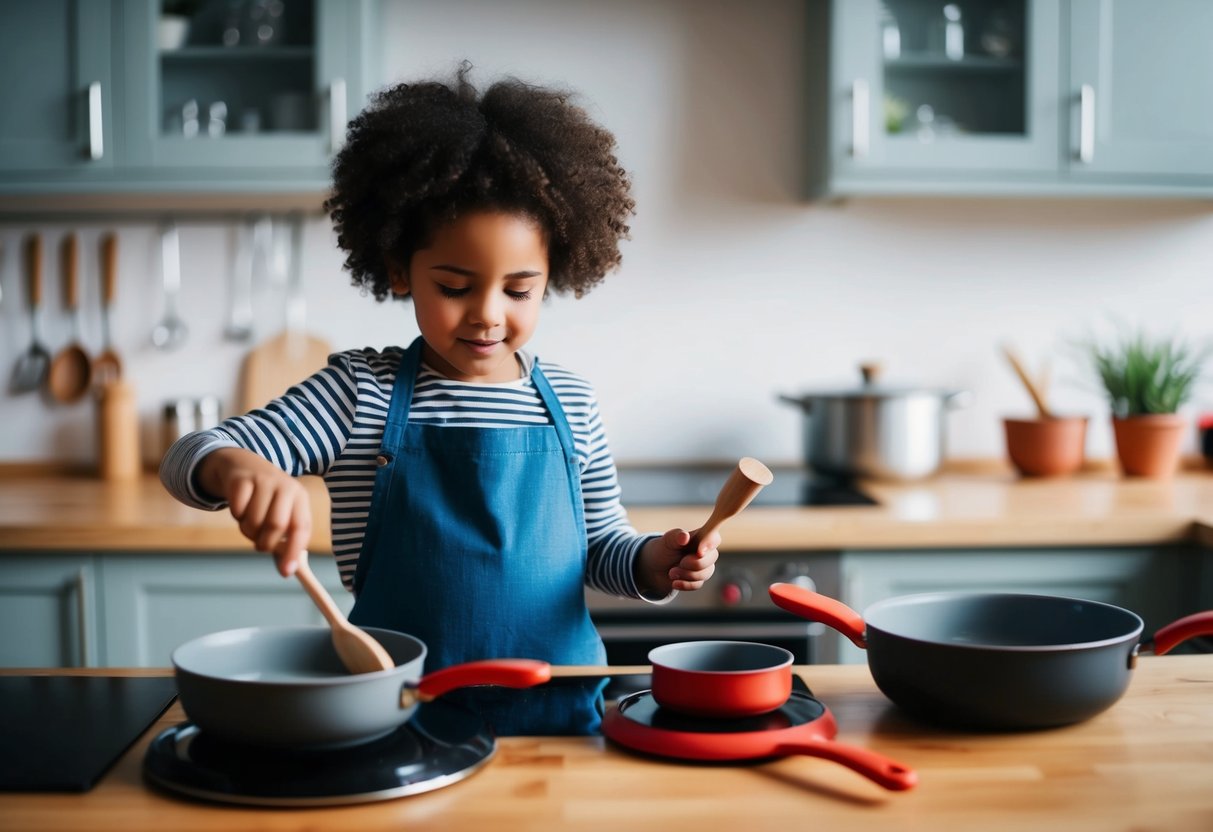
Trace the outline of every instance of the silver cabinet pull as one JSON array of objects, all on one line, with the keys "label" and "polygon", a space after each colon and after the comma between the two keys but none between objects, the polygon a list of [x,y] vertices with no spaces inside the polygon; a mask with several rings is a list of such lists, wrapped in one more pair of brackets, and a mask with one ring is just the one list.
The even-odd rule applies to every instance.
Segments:
[{"label": "silver cabinet pull", "polygon": [[88,88],[88,158],[93,161],[101,160],[104,154],[103,133],[102,92],[100,81],[93,81]]},{"label": "silver cabinet pull", "polygon": [[329,85],[330,153],[334,154],[340,150],[344,143],[347,105],[347,92],[346,83],[343,78],[336,78]]},{"label": "silver cabinet pull", "polygon": [[1089,84],[1083,84],[1080,89],[1079,100],[1079,135],[1078,160],[1085,164],[1089,164],[1093,161],[1095,146],[1095,92],[1093,86]]},{"label": "silver cabinet pull", "polygon": [[867,157],[870,149],[870,92],[868,82],[863,79],[855,79],[852,84],[852,156],[857,159]]}]

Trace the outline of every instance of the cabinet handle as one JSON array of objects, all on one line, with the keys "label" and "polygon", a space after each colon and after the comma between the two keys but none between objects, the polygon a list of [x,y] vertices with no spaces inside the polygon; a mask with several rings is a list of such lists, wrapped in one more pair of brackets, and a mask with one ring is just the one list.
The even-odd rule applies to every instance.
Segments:
[{"label": "cabinet handle", "polygon": [[867,157],[870,149],[870,94],[868,82],[863,79],[855,79],[852,84],[852,156],[857,159]]},{"label": "cabinet handle", "polygon": [[1093,86],[1089,84],[1083,84],[1080,89],[1079,100],[1079,137],[1078,160],[1085,164],[1090,164],[1093,160],[1095,145],[1095,92]]},{"label": "cabinet handle", "polygon": [[344,144],[347,103],[347,91],[345,79],[337,78],[330,83],[329,90],[330,144],[330,153],[334,154],[338,152]]},{"label": "cabinet handle", "polygon": [[100,81],[93,81],[88,88],[88,156],[90,160],[95,161],[102,159],[104,153],[103,136],[102,91]]},{"label": "cabinet handle", "polygon": [[88,586],[85,570],[81,568],[76,574],[74,583],[77,599],[78,631],[81,665],[85,667],[92,666],[89,639],[89,630],[88,621],[89,607],[86,594]]}]

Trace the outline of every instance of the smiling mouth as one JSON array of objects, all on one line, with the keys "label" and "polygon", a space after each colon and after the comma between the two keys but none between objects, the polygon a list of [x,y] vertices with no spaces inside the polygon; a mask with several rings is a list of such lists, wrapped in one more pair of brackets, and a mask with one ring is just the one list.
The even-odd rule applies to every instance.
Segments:
[{"label": "smiling mouth", "polygon": [[473,351],[479,353],[489,353],[503,341],[497,340],[469,339],[462,339],[460,340]]}]

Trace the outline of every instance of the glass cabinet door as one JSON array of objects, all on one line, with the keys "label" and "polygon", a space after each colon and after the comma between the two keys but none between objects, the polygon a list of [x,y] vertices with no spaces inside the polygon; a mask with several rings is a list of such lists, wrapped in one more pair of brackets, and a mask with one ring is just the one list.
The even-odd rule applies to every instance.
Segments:
[{"label": "glass cabinet door", "polygon": [[839,173],[945,171],[1057,171],[1060,121],[1058,77],[1061,12],[1058,0],[844,0],[833,5],[835,156]]},{"label": "glass cabinet door", "polygon": [[352,110],[344,72],[349,60],[347,31],[358,23],[347,14],[359,6],[330,0],[128,0],[124,31],[127,37],[127,62],[134,65],[128,81],[128,164],[157,167],[257,168],[259,175],[277,169],[324,166],[341,141]]}]

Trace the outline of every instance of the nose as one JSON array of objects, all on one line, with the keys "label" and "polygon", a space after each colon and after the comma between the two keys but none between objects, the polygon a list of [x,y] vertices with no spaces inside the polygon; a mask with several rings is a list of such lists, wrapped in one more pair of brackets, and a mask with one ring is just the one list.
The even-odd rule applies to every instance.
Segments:
[{"label": "nose", "polygon": [[504,301],[500,292],[487,291],[478,293],[468,310],[469,321],[474,325],[483,327],[487,329],[502,325],[504,321]]}]

